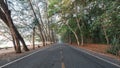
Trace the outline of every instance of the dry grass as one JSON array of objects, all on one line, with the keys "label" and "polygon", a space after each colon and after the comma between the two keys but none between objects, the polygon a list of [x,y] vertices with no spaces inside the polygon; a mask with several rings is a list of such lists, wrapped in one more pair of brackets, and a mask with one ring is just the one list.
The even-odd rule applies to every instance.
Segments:
[{"label": "dry grass", "polygon": [[108,53],[107,52],[108,47],[109,49],[109,45],[101,44],[86,44],[83,46],[77,46],[74,42],[73,46],[74,45],[81,48],[86,49],[91,51],[96,52],[103,55],[108,56],[112,58],[114,58],[120,60],[120,56],[116,56],[112,54]]},{"label": "dry grass", "polygon": [[83,46],[79,46],[82,48],[85,48],[90,50],[102,53],[107,53],[106,50],[108,49],[109,45],[99,44],[87,44]]},{"label": "dry grass", "polygon": [[[0,60],[8,60],[13,59],[20,56],[24,55],[31,52],[32,51],[33,51],[32,47],[31,46],[27,47],[31,50],[26,52],[25,51],[21,51],[23,52],[18,54],[16,52],[15,54],[14,48],[8,48],[7,50],[5,49],[0,50]],[[40,48],[36,47],[35,50],[39,49]],[[42,48],[44,47],[39,47]]]}]

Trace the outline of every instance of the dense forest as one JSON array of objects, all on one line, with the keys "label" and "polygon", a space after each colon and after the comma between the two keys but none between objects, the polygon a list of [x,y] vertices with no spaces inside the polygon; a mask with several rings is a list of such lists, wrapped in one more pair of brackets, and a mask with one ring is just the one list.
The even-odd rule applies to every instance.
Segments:
[{"label": "dense forest", "polygon": [[119,0],[86,0],[88,1],[82,0],[66,0],[62,1],[58,0],[53,1],[51,0],[51,2],[49,8],[51,8],[50,12],[49,10],[50,15],[59,14],[60,17],[61,15],[61,19],[62,20],[58,21],[62,23],[62,27],[61,28],[58,32],[62,35],[62,39],[66,42],[73,43],[73,42],[77,42],[78,46],[80,45],[84,45],[86,43],[92,43],[107,44],[109,45],[109,49],[107,51],[110,53],[117,55],[120,50],[120,17],[120,7]]},{"label": "dense forest", "polygon": [[34,41],[42,41],[44,47],[47,43],[48,41],[52,43],[57,41],[57,36],[60,35],[62,39],[63,42],[70,43],[77,43],[78,46],[84,46],[84,44],[88,43],[107,44],[109,47],[110,48],[106,51],[108,52],[117,55],[120,50],[120,1],[118,0],[0,0],[0,35],[4,37],[4,39],[0,39],[0,43],[7,40],[11,40],[13,42],[15,50],[17,53],[21,53],[21,47],[19,46],[23,45],[23,49],[26,51],[29,51],[25,42],[27,40],[33,41],[32,42],[33,48],[35,45]]}]

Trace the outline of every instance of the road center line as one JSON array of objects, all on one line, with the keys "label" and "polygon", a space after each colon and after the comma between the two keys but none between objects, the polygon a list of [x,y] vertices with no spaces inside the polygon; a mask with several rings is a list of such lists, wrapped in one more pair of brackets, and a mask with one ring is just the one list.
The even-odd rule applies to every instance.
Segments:
[{"label": "road center line", "polygon": [[63,52],[62,47],[60,47],[60,51],[61,59],[60,58],[61,64],[61,68],[65,68],[65,65],[63,61]]},{"label": "road center line", "polygon": [[61,64],[62,68],[65,68],[65,65],[62,61]]}]

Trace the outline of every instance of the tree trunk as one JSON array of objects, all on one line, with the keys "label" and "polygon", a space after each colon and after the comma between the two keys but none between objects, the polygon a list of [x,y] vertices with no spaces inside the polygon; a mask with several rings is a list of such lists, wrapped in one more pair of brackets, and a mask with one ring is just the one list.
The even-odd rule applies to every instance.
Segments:
[{"label": "tree trunk", "polygon": [[67,33],[70,35],[68,35],[69,41],[69,43],[72,44],[71,36],[71,32]]},{"label": "tree trunk", "polygon": [[35,48],[35,26],[33,29],[33,51]]},{"label": "tree trunk", "polygon": [[107,35],[106,30],[102,24],[102,27],[103,31],[107,44],[109,44],[109,39]]},{"label": "tree trunk", "polygon": [[[15,29],[11,19],[10,20],[10,16],[6,14],[5,14],[8,21],[9,27],[10,25],[10,30],[15,42],[16,48],[16,53],[21,53],[21,49],[19,39],[16,33],[15,34]],[[13,44],[14,44],[14,43],[13,42]]]},{"label": "tree trunk", "polygon": [[45,45],[45,40],[41,29],[40,24],[38,27],[40,32],[43,45],[44,47]]},{"label": "tree trunk", "polygon": [[42,27],[39,20],[38,19],[34,9],[32,4],[31,1],[32,0],[29,0],[30,5],[34,15],[37,20],[39,21],[38,26],[40,32],[43,45],[44,47],[45,45],[45,41],[42,31]]},{"label": "tree trunk", "polygon": [[[79,16],[76,16],[76,22],[78,27],[81,34],[80,33],[81,41],[81,45],[84,45],[84,41],[83,32],[79,23],[80,23],[80,18],[77,17]],[[75,9],[76,15],[78,15],[77,3],[75,1],[74,7],[75,5]],[[83,23],[82,21],[81,23]]]},{"label": "tree trunk", "polygon": [[[9,28],[13,39],[13,43],[16,51],[16,53],[21,53],[21,49],[20,42],[19,40],[22,39],[23,40],[22,43],[23,41],[25,45],[25,43],[23,39],[17,30],[13,23],[11,16],[11,12],[8,8],[7,2],[6,4],[4,0],[0,0],[0,6],[1,4],[0,8],[1,6],[0,11],[0,17]],[[20,36],[20,39],[19,38]]]},{"label": "tree trunk", "polygon": [[66,24],[68,27],[73,33],[76,39],[78,47],[80,44],[79,39],[75,31],[67,24]]},{"label": "tree trunk", "polygon": [[14,38],[13,37],[12,35],[12,39],[14,40],[12,40],[14,47],[15,52],[16,51],[16,47]]},{"label": "tree trunk", "polygon": [[24,40],[20,34],[15,26],[14,25],[15,31],[15,32],[17,35],[19,39],[19,41],[21,41],[23,48],[25,51],[29,51],[28,47],[26,45]]},{"label": "tree trunk", "polygon": [[46,14],[47,22],[48,34],[48,40],[51,44],[52,40],[52,39],[50,31],[53,30],[48,26],[50,26],[50,22],[48,16],[48,12],[47,14],[48,10],[48,5],[47,0],[46,1]]},{"label": "tree trunk", "polygon": [[79,24],[79,20],[77,23],[77,24],[81,34],[80,33],[81,41],[81,45],[83,46],[84,45],[84,41],[83,34],[82,30]]},{"label": "tree trunk", "polygon": [[51,32],[52,36],[52,42],[55,43],[56,41],[55,42],[54,30],[52,28]]}]

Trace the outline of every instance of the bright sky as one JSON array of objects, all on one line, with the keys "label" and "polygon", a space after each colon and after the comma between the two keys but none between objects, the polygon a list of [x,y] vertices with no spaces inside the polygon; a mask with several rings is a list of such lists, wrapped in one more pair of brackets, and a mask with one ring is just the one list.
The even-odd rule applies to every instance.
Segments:
[{"label": "bright sky", "polygon": [[[21,4],[16,1],[18,0],[8,0],[8,3],[11,3],[7,5],[9,5],[9,9],[12,10],[11,16],[13,20],[14,23],[17,24],[22,25],[22,23],[24,23],[28,25],[30,25],[33,21],[33,17],[35,16],[31,15],[34,13],[30,10],[30,6],[25,6],[30,3],[24,4],[25,3]],[[1,41],[5,39],[6,38],[2,35],[0,35],[0,42],[2,42],[3,44],[0,43],[0,47],[13,46],[13,43],[10,41],[9,40],[3,41]],[[31,34],[31,30],[28,30],[28,28],[25,29],[19,29],[19,31],[23,30],[22,31],[24,32],[20,32],[22,35],[27,35]],[[41,13],[45,13],[44,12],[43,10],[46,10],[44,8],[40,8]],[[38,4],[40,5],[38,6],[43,7],[43,4],[41,3]],[[3,34],[4,32],[4,30],[2,29],[0,29],[0,34],[2,30]],[[27,44],[30,44],[27,42],[26,40]],[[0,25],[2,25],[1,22]],[[27,9],[29,10],[24,10]],[[22,16],[21,14],[22,12]]]}]

